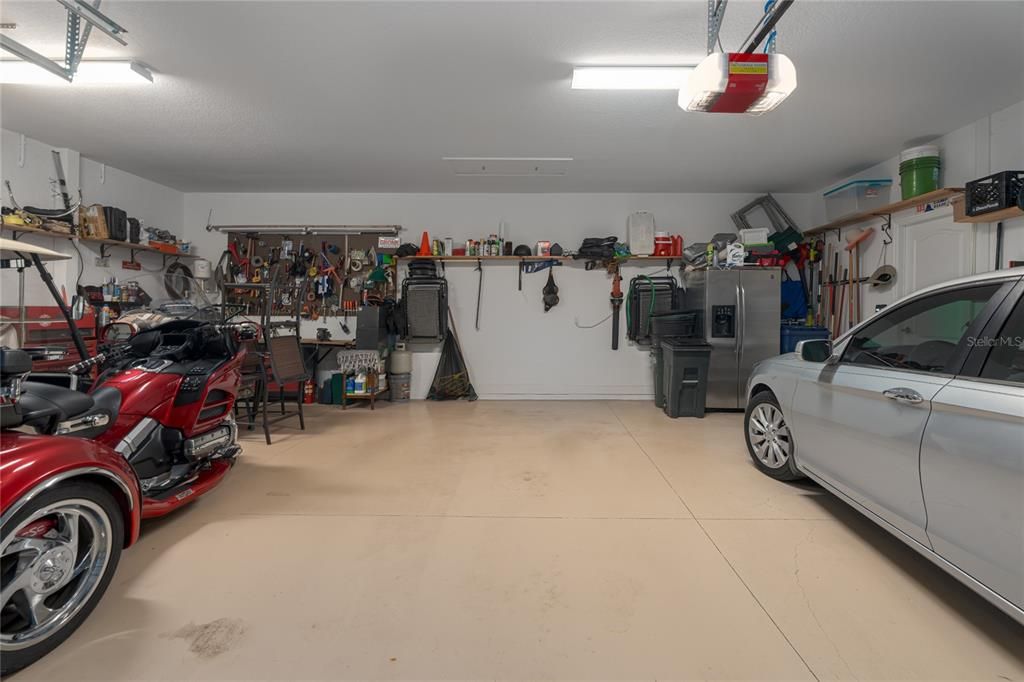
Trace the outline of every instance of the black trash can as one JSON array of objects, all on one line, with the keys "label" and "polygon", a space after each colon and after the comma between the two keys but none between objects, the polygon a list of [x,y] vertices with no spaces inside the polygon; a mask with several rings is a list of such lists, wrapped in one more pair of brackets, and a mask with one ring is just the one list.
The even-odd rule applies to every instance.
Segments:
[{"label": "black trash can", "polygon": [[671,337],[677,339],[696,339],[702,342],[701,321],[702,311],[687,310],[657,313],[650,316],[651,335],[652,339],[651,349],[654,380],[654,395],[656,407],[664,408],[665,404],[664,375],[664,364],[662,348],[660,343],[663,338]]},{"label": "black trash can", "polygon": [[653,368],[654,380],[654,400],[656,407],[663,408],[665,404],[664,381],[664,369],[663,354],[660,341],[657,341],[651,345],[651,359]]},{"label": "black trash can", "polygon": [[711,346],[700,340],[671,337],[664,339],[660,342],[663,367],[664,412],[672,418],[683,417],[703,417],[705,412],[708,372]]}]

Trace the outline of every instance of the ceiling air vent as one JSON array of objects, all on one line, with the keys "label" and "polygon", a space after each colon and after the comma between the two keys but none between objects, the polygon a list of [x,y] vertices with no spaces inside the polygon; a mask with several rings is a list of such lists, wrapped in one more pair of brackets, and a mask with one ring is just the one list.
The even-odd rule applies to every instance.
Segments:
[{"label": "ceiling air vent", "polygon": [[465,176],[494,176],[505,177],[528,176],[539,176],[546,177],[566,175],[573,158],[523,158],[501,157],[445,157],[444,159],[456,175]]}]

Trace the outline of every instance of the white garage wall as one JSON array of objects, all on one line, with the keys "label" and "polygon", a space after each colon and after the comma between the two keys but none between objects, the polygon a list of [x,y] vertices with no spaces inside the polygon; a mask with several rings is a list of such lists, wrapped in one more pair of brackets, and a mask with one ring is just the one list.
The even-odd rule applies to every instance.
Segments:
[{"label": "white garage wall", "polygon": [[[225,247],[226,237],[203,229],[212,208],[214,224],[403,224],[403,241],[418,243],[424,229],[434,238],[452,237],[456,242],[497,232],[499,221],[504,221],[510,238],[518,244],[547,239],[575,249],[584,237],[616,235],[624,239],[627,215],[640,209],[654,212],[659,229],[682,234],[687,243],[703,241],[718,232],[735,230],[728,215],[755,195],[696,194],[188,194],[185,203],[186,236],[209,255]],[[540,298],[547,274],[524,275],[523,292],[517,291],[517,270],[515,264],[485,264],[481,331],[474,328],[478,276],[470,263],[447,264],[452,310],[476,389],[485,398],[645,398],[653,393],[647,353],[622,342],[617,352],[611,351],[610,321],[590,330],[575,326],[594,324],[608,315],[611,280],[604,272],[585,272],[581,264],[564,265],[555,269],[561,303],[546,314]],[[436,348],[415,355],[414,395],[424,395],[437,363]],[[806,226],[812,197],[805,195],[785,195],[778,197],[797,223]],[[320,320],[310,326],[328,326],[334,338],[343,338],[338,323]],[[654,274],[658,269],[629,266],[623,270],[626,279],[638,273]]]},{"label": "white garage wall", "polygon": [[[149,226],[163,228],[182,236],[184,205],[184,193],[82,157],[74,150],[59,150],[63,153],[65,171],[74,201],[79,183],[86,204],[97,203],[120,207]],[[55,147],[36,140],[24,138],[24,162],[20,164],[22,135],[5,129],[0,132],[0,177],[10,182],[20,204],[55,208],[62,205],[60,198],[51,194],[51,179],[56,177],[51,151]],[[99,246],[78,242],[84,261],[83,282],[92,284],[115,275],[119,281],[136,280],[153,298],[165,298],[162,276],[162,258],[152,253],[137,253],[137,260],[143,265],[144,271],[125,270],[120,267],[121,261],[129,258],[128,250],[110,249],[110,268],[97,267],[95,261],[99,254]],[[72,244],[66,240],[33,235],[21,239],[72,255],[72,260],[49,265],[58,287],[64,285],[71,296],[79,270],[79,260]],[[26,278],[26,304],[31,305],[52,305],[52,300],[36,277],[30,274]],[[4,304],[11,305],[17,301],[17,274],[6,270],[0,277],[0,295]],[[4,206],[9,203],[4,189]]]},{"label": "white garage wall", "polygon": [[[734,229],[728,215],[755,195],[697,194],[187,194],[79,157],[73,150],[63,150],[70,185],[80,183],[87,202],[119,205],[149,225],[164,227],[192,241],[198,253],[215,262],[226,243],[225,236],[204,230],[210,209],[215,223],[280,224],[314,223],[397,224],[405,225],[404,240],[417,243],[423,229],[434,237],[477,238],[495,231],[502,220],[516,244],[548,239],[573,249],[584,236],[624,235],[625,218],[635,210],[653,211],[660,229],[683,234],[687,242],[703,241],[715,233]],[[648,397],[652,391],[647,354],[622,342],[618,352],[610,351],[610,326],[607,322],[593,329],[579,328],[600,321],[608,314],[610,281],[604,273],[583,271],[581,265],[560,266],[556,271],[562,304],[544,314],[540,295],[547,273],[524,277],[524,291],[516,291],[516,265],[492,264],[485,266],[481,330],[474,330],[477,277],[471,264],[449,264],[447,271],[456,323],[478,392],[485,397]],[[1024,105],[1023,101],[938,139],[943,150],[945,185],[956,185],[997,170],[1024,167]],[[28,138],[20,165],[20,135],[3,129],[0,147],[0,175],[10,180],[21,202],[45,206],[57,205],[48,188],[53,171],[49,145]],[[138,279],[153,296],[163,296],[159,257],[143,254],[139,257],[149,274],[120,269],[121,253],[112,253],[112,268],[97,268],[93,262],[99,250],[83,244],[85,282],[115,275],[120,279]],[[819,192],[778,197],[800,226],[809,227],[824,221],[824,205]],[[1024,219],[1006,222],[1004,260],[1024,259]],[[436,348],[417,352],[414,394],[424,394],[436,364]],[[978,227],[977,270],[993,268],[994,226]],[[72,289],[78,270],[78,260],[52,266],[56,281]],[[855,177],[898,176],[897,155]],[[3,303],[16,301],[15,279],[7,272],[0,281]],[[862,257],[866,271],[876,262],[882,240],[875,238]],[[890,303],[893,294],[868,292],[863,308],[870,311],[876,302]],[[42,238],[40,244],[72,254],[68,241]],[[310,336],[315,327],[328,326],[336,339],[343,335],[335,323],[319,320],[303,332]],[[32,281],[27,301],[31,304],[49,303]],[[628,266],[625,277],[657,271]],[[890,263],[899,258],[892,246]]]},{"label": "white garage wall", "polygon": [[[941,179],[943,186],[963,187],[966,182],[1001,170],[1024,170],[1024,100],[938,138],[933,142],[941,148],[943,169]],[[893,157],[861,172],[823,188],[816,194],[811,207],[812,224],[825,223],[825,206],[821,193],[856,178],[893,178],[892,201],[900,201],[898,150]],[[995,224],[980,223],[976,227],[975,250],[975,270],[979,273],[995,269]],[[1003,268],[1011,260],[1024,260],[1024,217],[1004,222]],[[873,310],[876,304],[891,304],[897,297],[897,286],[881,292],[862,286],[862,305],[865,313]],[[876,232],[862,252],[862,268],[867,276],[878,263],[882,245],[881,234]],[[894,243],[888,248],[887,259],[889,264],[899,265],[898,241],[896,233],[898,218],[893,217]],[[882,221],[878,220],[855,227],[880,226]],[[951,207],[938,210],[952,213]],[[829,237],[835,243],[835,235]]]}]

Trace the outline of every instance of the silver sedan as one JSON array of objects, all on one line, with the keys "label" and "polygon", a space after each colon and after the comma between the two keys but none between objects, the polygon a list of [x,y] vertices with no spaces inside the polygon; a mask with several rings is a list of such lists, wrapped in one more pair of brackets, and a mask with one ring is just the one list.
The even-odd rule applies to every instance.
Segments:
[{"label": "silver sedan", "polygon": [[767,360],[756,366],[749,382],[745,426],[746,441],[754,464],[765,474],[782,481],[810,477],[1024,624],[1024,268],[1013,268],[950,282],[917,292],[874,315],[833,342],[803,341],[795,352]]}]

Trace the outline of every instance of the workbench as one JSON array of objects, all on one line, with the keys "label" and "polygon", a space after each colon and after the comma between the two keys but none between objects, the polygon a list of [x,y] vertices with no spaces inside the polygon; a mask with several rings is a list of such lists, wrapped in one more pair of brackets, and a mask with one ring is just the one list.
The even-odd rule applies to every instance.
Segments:
[{"label": "workbench", "polygon": [[[303,338],[300,342],[302,346],[313,346],[315,363],[313,369],[315,370],[324,359],[335,349],[354,349],[356,343],[352,340],[332,339],[320,340],[313,338]],[[320,348],[325,348],[322,353]]]}]

